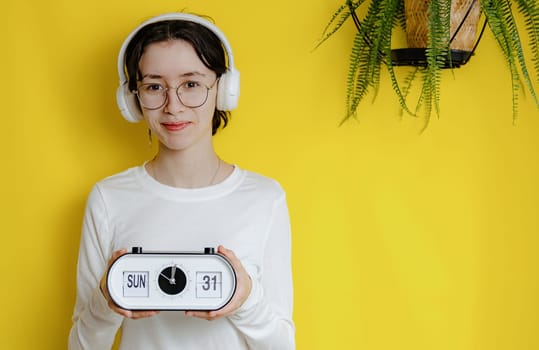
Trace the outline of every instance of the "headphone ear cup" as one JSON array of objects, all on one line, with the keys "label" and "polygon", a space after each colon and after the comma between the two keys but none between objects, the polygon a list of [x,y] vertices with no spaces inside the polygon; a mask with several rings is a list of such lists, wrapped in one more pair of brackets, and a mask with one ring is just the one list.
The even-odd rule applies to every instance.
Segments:
[{"label": "headphone ear cup", "polygon": [[129,92],[128,84],[124,83],[118,87],[116,95],[117,103],[119,109],[123,117],[128,121],[134,123],[140,122],[144,119],[142,114],[140,111],[136,97],[130,90]]},{"label": "headphone ear cup", "polygon": [[231,111],[237,107],[240,91],[240,75],[238,71],[234,69],[230,69],[220,77],[218,84],[217,109],[223,111]]}]

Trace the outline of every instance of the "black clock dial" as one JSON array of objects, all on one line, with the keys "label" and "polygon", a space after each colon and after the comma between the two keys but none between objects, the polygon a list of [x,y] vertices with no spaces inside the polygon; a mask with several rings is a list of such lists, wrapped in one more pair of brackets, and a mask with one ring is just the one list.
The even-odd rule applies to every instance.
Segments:
[{"label": "black clock dial", "polygon": [[185,289],[187,281],[186,275],[182,269],[175,265],[164,268],[160,273],[158,279],[158,284],[160,289],[165,293],[169,295],[176,295],[180,293]]}]

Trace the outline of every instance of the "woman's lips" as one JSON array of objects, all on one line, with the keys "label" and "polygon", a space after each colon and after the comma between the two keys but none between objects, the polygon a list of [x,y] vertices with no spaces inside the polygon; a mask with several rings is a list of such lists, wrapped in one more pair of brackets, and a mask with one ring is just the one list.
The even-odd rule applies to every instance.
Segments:
[{"label": "woman's lips", "polygon": [[191,122],[175,122],[173,123],[169,122],[167,123],[162,123],[161,125],[169,131],[177,131],[182,130],[187,127],[190,123]]}]

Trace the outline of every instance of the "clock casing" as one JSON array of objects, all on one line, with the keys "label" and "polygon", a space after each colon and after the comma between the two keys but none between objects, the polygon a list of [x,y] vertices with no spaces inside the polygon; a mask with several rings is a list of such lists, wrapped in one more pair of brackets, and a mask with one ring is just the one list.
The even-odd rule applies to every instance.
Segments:
[{"label": "clock casing", "polygon": [[215,248],[205,248],[203,252],[143,252],[141,247],[134,247],[131,253],[124,254],[114,261],[107,272],[107,289],[114,303],[120,307],[129,310],[186,310],[209,311],[221,309],[230,301],[235,292],[237,281],[233,267],[225,257],[215,253]]}]

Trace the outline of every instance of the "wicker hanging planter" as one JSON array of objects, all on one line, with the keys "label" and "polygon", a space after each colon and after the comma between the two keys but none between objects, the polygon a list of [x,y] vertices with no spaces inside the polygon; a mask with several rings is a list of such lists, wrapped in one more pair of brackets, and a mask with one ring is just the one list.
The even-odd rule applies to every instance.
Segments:
[{"label": "wicker hanging planter", "polygon": [[[452,0],[451,5],[450,30],[450,40],[451,58],[446,67],[457,67],[467,62],[473,53],[476,44],[477,30],[480,14],[480,0]],[[429,31],[428,24],[428,9],[430,0],[404,0],[405,15],[406,21],[406,35],[408,48],[392,50],[392,60],[394,65],[426,65],[425,51],[428,46],[428,35]]]}]

